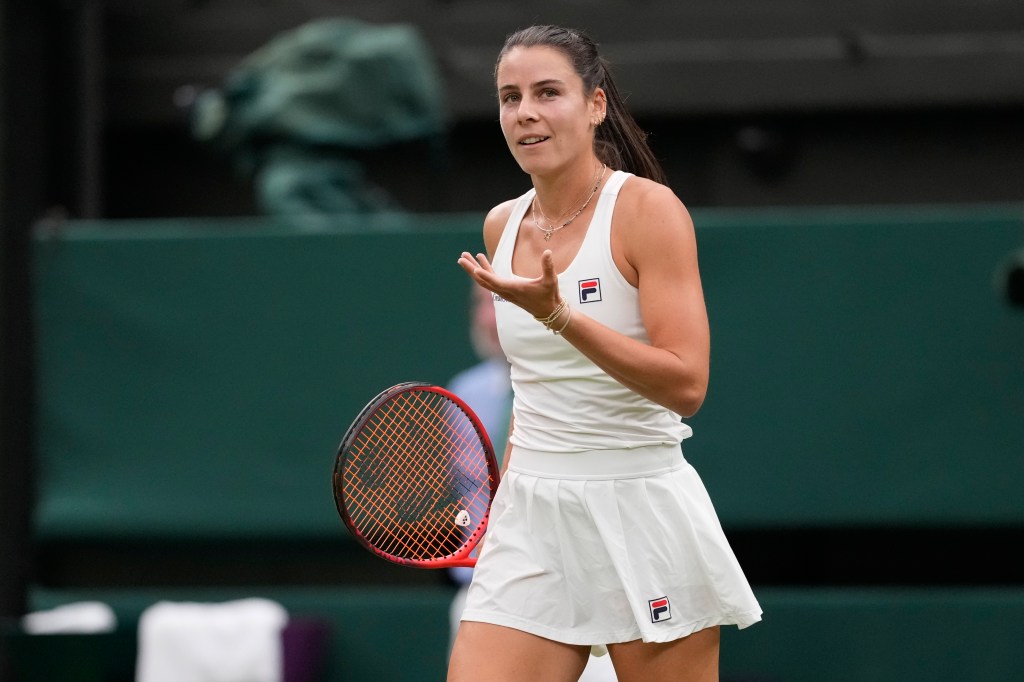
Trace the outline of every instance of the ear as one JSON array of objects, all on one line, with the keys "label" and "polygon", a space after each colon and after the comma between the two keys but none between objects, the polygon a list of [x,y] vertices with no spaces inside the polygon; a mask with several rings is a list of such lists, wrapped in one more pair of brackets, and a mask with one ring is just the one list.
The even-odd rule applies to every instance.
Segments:
[{"label": "ear", "polygon": [[603,123],[607,113],[607,99],[604,91],[601,87],[596,87],[592,96],[590,104],[591,116],[591,122],[596,127]]}]

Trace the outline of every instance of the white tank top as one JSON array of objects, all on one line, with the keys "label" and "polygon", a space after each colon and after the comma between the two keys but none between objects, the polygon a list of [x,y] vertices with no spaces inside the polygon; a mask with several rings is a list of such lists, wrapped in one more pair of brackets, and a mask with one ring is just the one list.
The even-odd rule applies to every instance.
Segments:
[{"label": "white tank top", "polygon": [[[563,338],[554,334],[519,307],[495,296],[496,319],[501,345],[511,364],[511,378],[514,391],[512,444],[523,448],[551,452],[571,452],[639,447],[658,444],[678,444],[693,433],[681,420],[681,416],[629,390],[601,370]],[[616,170],[604,186],[580,250],[570,265],[558,276],[560,292],[574,309],[613,329],[641,342],[650,343],[639,314],[638,291],[622,276],[611,255],[611,222],[617,193],[630,174]],[[517,200],[494,253],[492,266],[499,275],[512,278],[512,254],[520,225],[536,192],[532,189]]]}]

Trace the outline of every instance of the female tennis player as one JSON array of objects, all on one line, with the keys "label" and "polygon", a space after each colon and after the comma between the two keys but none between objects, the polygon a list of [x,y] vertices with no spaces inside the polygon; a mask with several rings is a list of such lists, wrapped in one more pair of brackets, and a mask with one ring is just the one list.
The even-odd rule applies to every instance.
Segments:
[{"label": "female tennis player", "polygon": [[532,182],[531,190],[490,210],[482,232],[487,254],[462,253],[458,263],[480,285],[494,294],[500,342],[510,362],[514,397],[505,467],[449,664],[448,681],[577,681],[592,647],[608,650],[620,682],[662,680],[717,681],[720,625],[749,626],[761,619],[761,610],[725,536],[701,479],[682,454],[681,443],[692,431],[681,419],[693,415],[704,402],[709,376],[709,330],[699,272],[694,228],[687,210],[672,191],[642,132],[626,107],[594,42],[578,30],[536,25],[509,35],[495,67],[501,130],[513,157]]}]

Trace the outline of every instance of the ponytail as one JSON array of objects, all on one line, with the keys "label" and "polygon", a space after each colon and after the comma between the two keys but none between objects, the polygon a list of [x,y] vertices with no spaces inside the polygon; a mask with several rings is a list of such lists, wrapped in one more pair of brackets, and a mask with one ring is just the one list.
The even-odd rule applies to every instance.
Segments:
[{"label": "ponytail", "polygon": [[595,151],[599,159],[611,167],[620,169],[662,184],[667,184],[666,174],[647,142],[647,134],[638,124],[627,108],[613,80],[608,63],[603,58],[600,60],[603,77],[597,85],[603,89],[606,95],[606,115],[604,121],[595,130]]}]

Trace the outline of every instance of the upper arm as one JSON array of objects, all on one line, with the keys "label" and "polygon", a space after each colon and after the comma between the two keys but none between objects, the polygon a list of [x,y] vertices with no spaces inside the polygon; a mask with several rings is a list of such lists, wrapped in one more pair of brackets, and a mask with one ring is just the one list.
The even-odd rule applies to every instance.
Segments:
[{"label": "upper arm", "polygon": [[638,287],[641,315],[652,345],[675,354],[707,381],[710,347],[710,334],[698,264],[696,237],[691,216],[682,203],[669,188],[647,181],[633,188],[628,197],[619,232],[623,255],[631,270]]},{"label": "upper arm", "polygon": [[484,243],[488,259],[493,261],[493,256],[510,215],[515,202],[515,200],[509,200],[492,208],[484,218],[483,235]]}]

